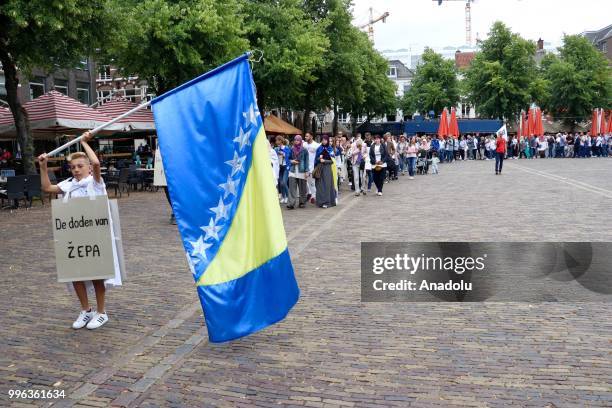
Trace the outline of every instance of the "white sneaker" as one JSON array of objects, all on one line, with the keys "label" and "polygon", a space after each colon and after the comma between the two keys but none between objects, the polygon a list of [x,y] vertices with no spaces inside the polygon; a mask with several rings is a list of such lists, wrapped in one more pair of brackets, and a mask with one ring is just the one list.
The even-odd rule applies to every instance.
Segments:
[{"label": "white sneaker", "polygon": [[377,194],[378,196],[382,196],[383,195],[382,192],[378,192]]},{"label": "white sneaker", "polygon": [[72,327],[74,329],[80,329],[86,326],[89,321],[93,318],[95,313],[93,311],[89,311],[89,312],[82,310],[84,311],[81,311],[77,319],[73,322]]},{"label": "white sneaker", "polygon": [[87,329],[96,329],[100,327],[106,323],[109,319],[106,313],[101,314],[96,312],[92,319],[91,320],[87,325]]},{"label": "white sneaker", "polygon": [[412,180],[415,178],[412,176],[410,176],[409,179]]}]

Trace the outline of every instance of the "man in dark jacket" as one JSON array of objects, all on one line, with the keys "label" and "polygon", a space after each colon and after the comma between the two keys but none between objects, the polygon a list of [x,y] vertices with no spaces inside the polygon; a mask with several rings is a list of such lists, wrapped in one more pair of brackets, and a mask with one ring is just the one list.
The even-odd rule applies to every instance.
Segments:
[{"label": "man in dark jacket", "polygon": [[376,135],[374,142],[370,147],[370,161],[372,165],[372,171],[374,182],[377,188],[377,195],[382,197],[382,191],[384,183],[388,157],[388,155],[384,145],[381,143],[381,139],[380,135]]}]

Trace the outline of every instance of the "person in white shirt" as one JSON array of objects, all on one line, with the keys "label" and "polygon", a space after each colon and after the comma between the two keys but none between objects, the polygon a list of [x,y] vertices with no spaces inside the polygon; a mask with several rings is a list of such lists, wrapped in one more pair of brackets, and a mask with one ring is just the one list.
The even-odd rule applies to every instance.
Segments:
[{"label": "person in white shirt", "polygon": [[314,141],[311,133],[305,133],[305,142],[303,142],[303,147],[307,150],[309,157],[309,174],[307,178],[308,192],[308,196],[312,204],[316,203],[315,202],[316,192],[316,188],[315,179],[312,175],[314,168],[314,164],[315,160],[316,152],[320,144]]},{"label": "person in white shirt", "polygon": [[542,136],[540,136],[538,140],[538,153],[540,158],[545,158],[546,156],[546,152],[548,148],[548,142],[546,137]]},{"label": "person in white shirt", "polygon": [[[86,153],[78,152],[69,156],[70,169],[73,177],[63,181],[56,185],[51,184],[47,170],[48,157],[45,153],[38,157],[40,168],[42,190],[49,194],[64,194],[64,201],[78,197],[106,196],[106,187],[101,175],[101,168],[99,160],[94,152],[88,144],[93,137],[88,131],[82,135],[81,144]],[[112,242],[113,261],[115,272],[115,277],[107,280],[79,281],[72,282],[72,285],[68,284],[69,289],[74,289],[80,302],[82,310],[72,326],[75,330],[85,327],[89,329],[96,329],[107,323],[109,319],[105,309],[105,295],[107,286],[119,286],[123,284],[117,254],[116,243]],[[89,305],[88,292],[95,290],[97,308],[94,313]],[[113,230],[111,221],[111,235]]]},{"label": "person in white shirt", "polygon": [[365,158],[367,154],[367,149],[361,138],[358,138],[353,144],[350,149],[349,154],[351,161],[353,176],[353,180],[355,188],[355,196],[359,196],[361,192],[361,194],[365,195],[365,180],[364,176],[365,164]]},{"label": "person in white shirt", "polygon": [[274,139],[271,139],[269,145],[269,156],[271,161],[272,173],[274,178],[275,184],[276,185],[278,184],[279,172],[280,170],[278,156],[275,150],[274,149]]}]

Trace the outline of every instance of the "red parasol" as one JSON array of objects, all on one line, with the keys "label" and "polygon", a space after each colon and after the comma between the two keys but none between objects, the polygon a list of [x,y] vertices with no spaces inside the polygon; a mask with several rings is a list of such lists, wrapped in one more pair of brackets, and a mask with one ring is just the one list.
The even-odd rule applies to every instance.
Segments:
[{"label": "red parasol", "polygon": [[536,109],[536,126],[535,133],[540,136],[544,136],[543,121],[543,114],[542,110],[538,107]]},{"label": "red parasol", "polygon": [[527,124],[527,129],[526,136],[530,137],[534,136],[535,128],[534,108],[530,108],[528,113]]},{"label": "red parasol", "polygon": [[451,111],[451,115],[449,127],[448,132],[449,136],[452,136],[456,138],[458,137],[460,133],[459,132],[458,123],[456,115],[456,109],[452,107]]},{"label": "red parasol", "polygon": [[602,108],[600,111],[601,120],[598,134],[602,135],[606,133],[607,125],[606,123],[605,112]]},{"label": "red parasol", "polygon": [[597,109],[594,109],[592,115],[592,121],[590,133],[591,136],[596,136],[597,134],[598,116]]},{"label": "red parasol", "polygon": [[441,115],[439,127],[438,132],[438,136],[441,137],[446,137],[449,135],[448,116],[447,110],[445,107]]}]

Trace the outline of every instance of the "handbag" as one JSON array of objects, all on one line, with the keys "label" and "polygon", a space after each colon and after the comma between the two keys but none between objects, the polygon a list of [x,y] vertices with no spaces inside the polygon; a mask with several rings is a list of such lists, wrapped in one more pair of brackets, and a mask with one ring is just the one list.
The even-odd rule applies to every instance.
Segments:
[{"label": "handbag", "polygon": [[322,168],[322,164],[320,163],[318,164],[317,164],[313,170],[312,175],[313,178],[317,179],[321,178]]}]

